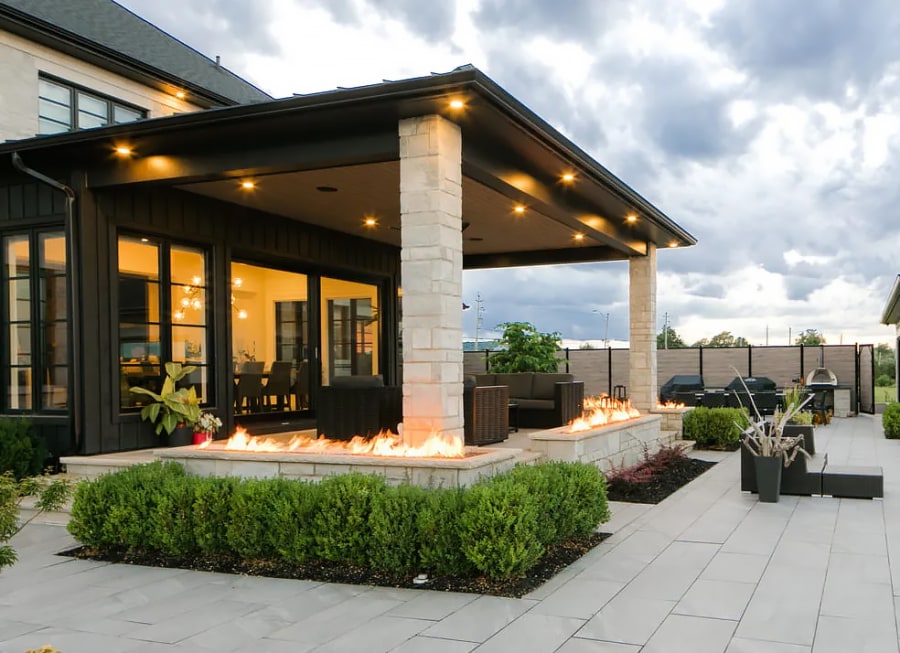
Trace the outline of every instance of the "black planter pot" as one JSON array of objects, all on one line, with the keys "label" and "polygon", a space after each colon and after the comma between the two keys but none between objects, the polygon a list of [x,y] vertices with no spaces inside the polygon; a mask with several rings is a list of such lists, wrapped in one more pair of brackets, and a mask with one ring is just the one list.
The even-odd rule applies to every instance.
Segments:
[{"label": "black planter pot", "polygon": [[176,427],[168,436],[168,445],[172,447],[191,445],[193,442],[193,428],[188,426],[182,426],[180,427]]},{"label": "black planter pot", "polygon": [[754,456],[755,475],[756,475],[758,498],[760,502],[778,502],[781,491],[781,480],[784,460],[782,456]]},{"label": "black planter pot", "polygon": [[814,425],[802,425],[788,424],[784,426],[783,433],[784,436],[791,437],[802,435],[804,436],[803,447],[805,451],[811,455],[816,453],[815,448],[814,429]]}]

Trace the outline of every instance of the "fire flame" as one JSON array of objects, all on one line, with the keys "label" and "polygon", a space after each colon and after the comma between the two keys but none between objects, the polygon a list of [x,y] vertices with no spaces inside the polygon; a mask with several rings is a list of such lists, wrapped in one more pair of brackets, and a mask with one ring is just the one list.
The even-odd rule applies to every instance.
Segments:
[{"label": "fire flame", "polygon": [[632,406],[629,400],[619,400],[602,394],[596,397],[585,397],[582,416],[569,424],[567,432],[572,433],[587,431],[613,422],[625,421],[640,416],[639,411]]},{"label": "fire flame", "polygon": [[[465,457],[465,449],[462,437],[432,433],[421,446],[415,447],[403,442],[401,436],[388,432],[383,432],[371,438],[355,437],[347,441],[296,435],[287,442],[280,441],[275,439],[250,436],[245,429],[239,427],[236,431],[224,444],[223,448],[227,451],[260,452],[286,452],[328,454],[361,455],[387,457],[420,457],[461,458]],[[197,447],[201,449],[207,448],[212,444],[208,440]]]},{"label": "fire flame", "polygon": [[658,402],[656,406],[657,410],[664,410],[683,409],[687,406],[683,403],[671,401],[667,401],[663,403]]}]

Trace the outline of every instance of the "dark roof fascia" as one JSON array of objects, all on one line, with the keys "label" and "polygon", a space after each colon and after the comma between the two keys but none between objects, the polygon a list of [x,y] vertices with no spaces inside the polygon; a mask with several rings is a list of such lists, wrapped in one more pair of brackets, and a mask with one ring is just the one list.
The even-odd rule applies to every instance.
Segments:
[{"label": "dark roof fascia", "polygon": [[40,137],[0,145],[0,153],[16,151],[42,150],[46,148],[110,140],[120,136],[135,138],[196,128],[208,129],[218,125],[253,119],[255,122],[292,112],[310,110],[318,111],[357,107],[368,104],[394,103],[398,117],[411,117],[422,114],[404,107],[405,102],[421,102],[455,93],[477,95],[508,119],[520,126],[524,132],[564,159],[571,161],[577,166],[577,173],[585,175],[596,184],[608,188],[639,210],[659,228],[672,234],[688,245],[696,245],[696,238],[677,224],[514,97],[477,69],[467,66],[448,73],[345,89],[332,90],[266,102],[227,107],[51,136]]},{"label": "dark roof fascia", "polygon": [[22,37],[106,69],[143,84],[171,94],[175,90],[186,91],[190,103],[206,108],[217,106],[231,106],[240,104],[234,100],[172,74],[152,66],[95,42],[36,18],[7,5],[0,4],[0,27]]},{"label": "dark roof fascia", "polygon": [[900,325],[900,275],[898,275],[895,280],[893,287],[883,312],[882,319],[882,324],[889,325],[895,324]]}]

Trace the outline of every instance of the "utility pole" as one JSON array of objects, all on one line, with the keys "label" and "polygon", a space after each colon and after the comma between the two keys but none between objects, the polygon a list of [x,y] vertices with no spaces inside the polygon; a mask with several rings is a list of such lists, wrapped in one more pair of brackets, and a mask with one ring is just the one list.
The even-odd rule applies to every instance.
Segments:
[{"label": "utility pole", "polygon": [[766,325],[766,329],[765,334],[766,334],[765,338],[765,342],[766,346],[769,346],[769,327],[770,326]]},{"label": "utility pole", "polygon": [[791,345],[792,343],[792,329],[793,328],[789,327],[789,332],[788,345]]},{"label": "utility pole", "polygon": [[664,314],[664,349],[668,350],[668,314],[666,311]]},{"label": "utility pole", "polygon": [[483,325],[484,303],[480,291],[476,295],[475,306],[476,304],[475,334],[475,349],[478,350],[479,336],[479,332]]},{"label": "utility pole", "polygon": [[609,340],[608,336],[609,324],[610,313],[608,311],[605,315],[605,319],[604,342],[604,346],[609,349]]}]

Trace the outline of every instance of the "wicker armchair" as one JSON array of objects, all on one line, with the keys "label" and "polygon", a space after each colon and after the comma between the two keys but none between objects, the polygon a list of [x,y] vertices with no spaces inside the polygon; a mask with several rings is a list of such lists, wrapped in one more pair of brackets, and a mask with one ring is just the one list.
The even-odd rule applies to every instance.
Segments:
[{"label": "wicker armchair", "polygon": [[464,434],[465,444],[474,446],[498,442],[508,439],[509,431],[509,386],[474,386],[474,378],[466,381],[464,389]]}]

